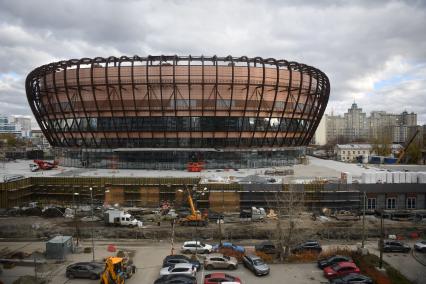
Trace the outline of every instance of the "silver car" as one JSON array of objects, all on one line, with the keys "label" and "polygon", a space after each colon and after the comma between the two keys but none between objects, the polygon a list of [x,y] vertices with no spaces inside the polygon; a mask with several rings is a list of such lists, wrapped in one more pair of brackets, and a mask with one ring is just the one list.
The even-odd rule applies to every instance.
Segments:
[{"label": "silver car", "polygon": [[269,266],[266,263],[265,264],[261,258],[255,255],[245,255],[243,258],[243,262],[244,266],[251,270],[254,274],[258,276],[265,275],[269,274],[270,270]]},{"label": "silver car", "polygon": [[237,269],[238,265],[238,260],[234,257],[225,256],[222,254],[217,253],[213,254],[207,255],[204,261],[204,266],[207,270],[216,269],[228,269],[233,270]]},{"label": "silver car", "polygon": [[183,274],[193,276],[197,275],[196,274],[196,267],[193,265],[189,263],[179,263],[169,267],[165,267],[160,270],[160,276],[166,275],[179,274]]}]

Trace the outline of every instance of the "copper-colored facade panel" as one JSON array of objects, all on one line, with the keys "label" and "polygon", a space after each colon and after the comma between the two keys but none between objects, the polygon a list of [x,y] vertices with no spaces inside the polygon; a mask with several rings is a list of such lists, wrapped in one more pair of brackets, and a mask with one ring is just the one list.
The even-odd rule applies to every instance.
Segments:
[{"label": "copper-colored facade panel", "polygon": [[157,147],[162,139],[161,147],[211,147],[215,145],[219,148],[236,147],[248,148],[302,146],[307,145],[312,137],[324,112],[330,92],[329,80],[323,72],[308,65],[282,60],[240,57],[192,57],[169,56],[127,57],[120,57],[75,59],[48,64],[35,69],[27,76],[26,90],[29,103],[41,129],[51,144],[56,147],[109,148]]}]

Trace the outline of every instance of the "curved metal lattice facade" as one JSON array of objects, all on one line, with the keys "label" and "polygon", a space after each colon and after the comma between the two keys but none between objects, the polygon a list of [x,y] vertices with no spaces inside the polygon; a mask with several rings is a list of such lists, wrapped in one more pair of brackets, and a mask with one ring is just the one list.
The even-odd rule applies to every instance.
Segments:
[{"label": "curved metal lattice facade", "polygon": [[132,148],[155,147],[169,148],[208,147],[220,148],[281,147],[307,145],[312,137],[326,108],[330,90],[329,80],[323,72],[308,65],[282,60],[241,57],[218,57],[168,56],[128,57],[120,57],[75,59],[48,64],[35,69],[26,78],[26,89],[28,101],[40,127],[52,146],[60,147],[109,148]]}]

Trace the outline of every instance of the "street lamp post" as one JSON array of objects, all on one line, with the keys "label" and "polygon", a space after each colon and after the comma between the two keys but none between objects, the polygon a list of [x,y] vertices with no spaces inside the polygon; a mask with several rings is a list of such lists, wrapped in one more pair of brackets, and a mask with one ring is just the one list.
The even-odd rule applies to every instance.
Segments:
[{"label": "street lamp post", "polygon": [[94,263],[95,259],[95,255],[94,240],[93,223],[94,219],[93,206],[93,188],[91,187],[88,189],[90,190],[91,204],[91,234],[92,252],[92,260]]},{"label": "street lamp post", "polygon": [[75,227],[76,234],[77,248],[79,244],[79,237],[78,226],[76,218],[76,214],[77,210],[76,212],[75,196],[78,196],[79,194],[78,192],[74,192],[73,195],[73,202],[74,212],[73,216]]}]

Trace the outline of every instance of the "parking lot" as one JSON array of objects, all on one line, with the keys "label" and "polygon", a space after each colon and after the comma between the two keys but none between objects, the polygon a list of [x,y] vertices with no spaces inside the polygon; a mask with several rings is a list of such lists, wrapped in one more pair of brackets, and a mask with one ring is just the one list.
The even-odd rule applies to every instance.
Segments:
[{"label": "parking lot", "polygon": [[[135,275],[125,283],[133,284],[152,284],[158,277],[162,262],[165,256],[170,254],[171,246],[169,242],[141,241],[127,241],[105,242],[98,241],[96,245],[95,255],[97,260],[101,261],[105,257],[115,254],[107,251],[107,246],[112,243],[119,249],[126,249],[134,252],[134,262],[137,267],[137,271]],[[323,276],[321,270],[317,268],[315,263],[305,263],[303,264],[275,264],[270,266],[270,274],[262,277],[257,277],[250,271],[240,264],[237,270],[230,271],[220,270],[204,271],[203,269],[199,271],[197,275],[198,283],[203,283],[202,280],[206,273],[223,272],[239,277],[245,283],[282,283],[284,279],[289,283],[295,284],[310,283],[318,283],[327,281]],[[411,280],[419,284],[426,284],[426,268],[413,258],[412,254],[386,253],[384,256],[384,260],[391,264]],[[64,263],[54,264],[50,264],[48,268],[40,269],[38,276],[44,276],[51,280],[51,283],[70,283],[74,284],[87,283],[98,283],[98,281],[83,279],[68,280],[65,275],[66,266],[74,262],[85,261],[91,261],[92,254],[88,253],[70,254]],[[12,269],[4,269],[3,273],[0,277],[5,284],[11,283],[18,277],[24,275],[34,275],[34,267],[26,267],[18,266]],[[6,246],[12,249],[18,248],[22,251],[31,252],[35,250],[43,251],[44,247],[44,243],[40,242],[32,243],[0,243],[0,249]],[[367,245],[371,253],[378,253],[376,246],[377,242],[371,241]],[[90,242],[84,242],[83,247],[90,246]],[[179,248],[181,244],[175,244],[175,248]],[[330,245],[325,245],[324,249],[330,248]],[[424,254],[420,254],[420,257],[426,258]]]}]

